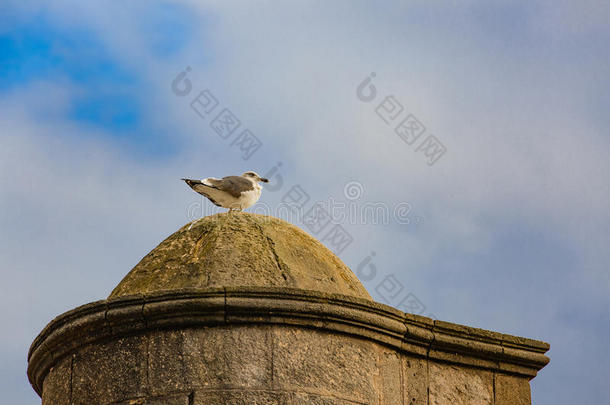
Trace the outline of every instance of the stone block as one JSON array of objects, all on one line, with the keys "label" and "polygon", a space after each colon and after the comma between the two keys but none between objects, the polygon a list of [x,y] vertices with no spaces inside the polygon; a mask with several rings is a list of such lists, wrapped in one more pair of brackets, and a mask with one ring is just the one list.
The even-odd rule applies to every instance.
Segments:
[{"label": "stone block", "polygon": [[228,327],[213,327],[186,329],[183,332],[182,352],[186,381],[189,387],[198,388],[252,388],[261,389],[270,388],[272,378],[271,357],[271,339],[268,325],[251,326],[234,326]]},{"label": "stone block", "polygon": [[161,396],[149,397],[135,398],[120,402],[115,403],[110,405],[191,405],[190,394],[185,393],[183,394],[165,395]]},{"label": "stone block", "polygon": [[[286,405],[352,405],[356,404],[361,405],[363,402],[357,402],[344,399],[330,396],[323,396],[312,394],[298,392],[300,393],[293,393],[292,397],[290,398],[290,402],[287,402]],[[393,402],[386,402],[389,404],[393,404]],[[382,402],[381,404],[386,404],[386,403]]]},{"label": "stone block", "polygon": [[438,363],[429,361],[429,405],[493,405],[493,376],[491,372],[477,369]]},{"label": "stone block", "polygon": [[183,352],[184,338],[184,330],[162,330],[150,333],[148,344],[148,376],[151,394],[163,394],[170,392],[185,391],[189,389],[186,379],[186,369]]},{"label": "stone block", "polygon": [[404,405],[428,405],[428,392],[429,380],[427,359],[406,355],[402,355],[401,359],[402,363],[402,381],[404,401]]},{"label": "stone block", "polygon": [[130,398],[147,396],[147,337],[137,336],[132,336],[101,344],[87,347],[76,354],[74,361],[72,382],[74,403],[86,405],[117,402]]},{"label": "stone block", "polygon": [[278,327],[273,330],[273,380],[274,388],[298,392],[302,391],[322,395],[331,395],[368,404],[377,402],[379,397],[375,384],[377,348],[374,343],[339,334],[331,334],[315,330],[284,327]]},{"label": "stone block", "polygon": [[290,404],[290,394],[270,391],[230,390],[219,390],[217,391],[201,391],[195,393],[193,405],[286,405]]},{"label": "stone block", "polygon": [[531,405],[531,398],[530,385],[527,378],[501,374],[496,374],[494,382],[495,384],[495,405]]},{"label": "stone block", "polygon": [[49,373],[46,378],[43,385],[42,405],[69,405],[71,389],[71,382],[72,358],[71,356],[61,361],[58,365],[50,369]]},{"label": "stone block", "polygon": [[378,346],[377,369],[376,389],[379,394],[378,401],[381,404],[402,404],[403,391],[401,370],[402,362],[400,354],[396,351],[382,346]]}]

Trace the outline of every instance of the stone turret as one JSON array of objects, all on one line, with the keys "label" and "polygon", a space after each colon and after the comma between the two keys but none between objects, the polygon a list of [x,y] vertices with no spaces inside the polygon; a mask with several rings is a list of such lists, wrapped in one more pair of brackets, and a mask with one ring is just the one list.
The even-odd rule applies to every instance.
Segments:
[{"label": "stone turret", "polygon": [[481,404],[500,405],[531,404],[529,382],[548,361],[546,343],[444,322],[402,312],[373,301],[351,270],[323,245],[298,228],[276,218],[244,213],[212,215],[180,229],[155,248],[119,283],[107,300],[90,303],[56,317],[36,338],[29,351],[28,377],[45,405],[80,404],[92,405],[317,404]]}]

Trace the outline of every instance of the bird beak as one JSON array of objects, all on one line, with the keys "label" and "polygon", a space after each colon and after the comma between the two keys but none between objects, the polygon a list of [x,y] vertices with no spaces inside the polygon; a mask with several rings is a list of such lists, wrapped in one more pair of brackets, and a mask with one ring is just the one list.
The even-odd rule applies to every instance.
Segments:
[{"label": "bird beak", "polygon": [[260,178],[260,181],[266,183],[267,183],[270,181],[266,178]]}]

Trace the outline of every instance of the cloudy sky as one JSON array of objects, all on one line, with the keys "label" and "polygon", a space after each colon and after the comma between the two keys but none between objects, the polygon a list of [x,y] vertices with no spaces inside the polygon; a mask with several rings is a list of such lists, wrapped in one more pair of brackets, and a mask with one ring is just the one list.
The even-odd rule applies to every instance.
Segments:
[{"label": "cloudy sky", "polygon": [[[35,335],[55,316],[78,305],[103,298],[149,250],[190,219],[219,211],[181,184],[180,177],[222,176],[255,169],[273,180],[256,208],[287,218],[331,246],[330,229],[341,229],[349,243],[330,247],[361,276],[375,300],[439,319],[549,341],[551,363],[531,382],[535,404],[609,403],[608,380],[610,317],[610,210],[610,136],[610,59],[610,6],[601,1],[535,0],[394,1],[246,2],[158,1],[104,2],[3,0],[0,6],[0,315],[3,331],[0,341],[0,391],[7,404],[39,404],[25,376],[27,350]],[[304,218],[319,201],[333,221],[324,229],[312,228]],[[302,214],[292,215],[278,208],[298,199]],[[229,113],[234,125],[214,125]],[[376,207],[377,217],[361,214],[366,207]]]}]

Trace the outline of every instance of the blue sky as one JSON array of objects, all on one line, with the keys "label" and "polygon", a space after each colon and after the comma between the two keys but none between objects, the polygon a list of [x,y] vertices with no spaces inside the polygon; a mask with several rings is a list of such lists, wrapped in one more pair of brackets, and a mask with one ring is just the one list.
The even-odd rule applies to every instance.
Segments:
[{"label": "blue sky", "polygon": [[[365,224],[348,220],[341,223],[354,240],[339,256],[354,270],[373,250],[377,276],[364,283],[375,299],[385,302],[379,286],[390,276],[422,302],[422,312],[444,320],[550,341],[551,363],[531,382],[535,404],[610,403],[605,385],[610,354],[604,338],[609,331],[609,199],[610,60],[606,49],[610,39],[610,7],[594,0],[467,1],[442,5],[421,0],[402,2],[311,2],[302,4],[186,1],[164,2],[6,1],[0,6],[0,221],[1,321],[12,326],[1,339],[0,390],[11,405],[40,403],[25,376],[27,348],[36,335],[56,315],[86,302],[104,298],[137,261],[169,234],[191,219],[188,214],[217,212],[179,182],[178,178],[218,176],[252,170],[265,174],[282,162],[273,179],[283,186],[263,192],[260,208],[276,209],[293,186],[299,185],[315,201],[347,201],[346,185],[357,181],[360,192],[355,204],[409,205],[411,223]],[[375,113],[380,100],[391,95],[448,149],[431,167],[423,154],[407,144]],[[246,161],[233,136],[225,141],[210,128],[211,117],[198,117],[189,104],[204,89],[234,115],[263,145]],[[377,97],[369,104],[356,97],[357,86],[373,71]],[[188,66],[192,91],[183,97],[172,93],[172,81]],[[304,228],[301,218],[288,218]]]}]

